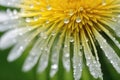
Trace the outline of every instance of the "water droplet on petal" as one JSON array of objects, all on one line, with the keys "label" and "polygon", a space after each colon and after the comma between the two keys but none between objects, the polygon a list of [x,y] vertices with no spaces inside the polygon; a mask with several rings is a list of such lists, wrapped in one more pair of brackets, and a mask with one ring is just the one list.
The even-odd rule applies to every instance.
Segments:
[{"label": "water droplet on petal", "polygon": [[6,11],[9,16],[12,16],[13,14],[12,10],[11,9],[7,9]]},{"label": "water droplet on petal", "polygon": [[30,8],[34,8],[34,5],[32,4],[30,4]]},{"label": "water droplet on petal", "polygon": [[56,33],[54,31],[50,34],[53,36],[55,36]]},{"label": "water droplet on petal", "polygon": [[70,9],[69,14],[71,17],[74,13],[74,11],[72,10],[71,11]]},{"label": "water droplet on petal", "polygon": [[68,57],[71,55],[68,53],[67,53],[63,56]]},{"label": "water droplet on petal", "polygon": [[67,18],[65,18],[64,21],[65,24],[68,24],[69,23],[69,19]]},{"label": "water droplet on petal", "polygon": [[38,17],[36,15],[34,18],[34,21],[38,21]]},{"label": "water droplet on petal", "polygon": [[120,18],[120,14],[119,13],[118,18]]},{"label": "water droplet on petal", "polygon": [[70,42],[74,42],[74,38],[72,37],[70,37]]},{"label": "water droplet on petal", "polygon": [[76,20],[77,23],[80,23],[81,21],[80,17],[77,17]]},{"label": "water droplet on petal", "polygon": [[82,7],[80,7],[80,11],[83,11],[85,9]]},{"label": "water droplet on petal", "polygon": [[51,10],[52,9],[51,5],[48,5],[47,8],[47,10]]},{"label": "water droplet on petal", "polygon": [[48,20],[46,20],[46,24],[47,24],[51,21]]},{"label": "water droplet on petal", "polygon": [[53,69],[57,69],[58,68],[57,64],[54,64],[50,67]]},{"label": "water droplet on petal", "polygon": [[40,37],[44,38],[42,39],[47,39],[47,36],[45,32],[41,32],[40,35]]},{"label": "water droplet on petal", "polygon": [[25,21],[29,23],[30,21],[31,23],[31,19],[30,18],[26,18]]},{"label": "water droplet on petal", "polygon": [[19,12],[16,10],[17,9],[13,10],[13,14],[15,15]]},{"label": "water droplet on petal", "polygon": [[106,4],[106,0],[102,0],[102,5],[105,6]]},{"label": "water droplet on petal", "polygon": [[116,22],[118,20],[114,17],[111,19]]}]

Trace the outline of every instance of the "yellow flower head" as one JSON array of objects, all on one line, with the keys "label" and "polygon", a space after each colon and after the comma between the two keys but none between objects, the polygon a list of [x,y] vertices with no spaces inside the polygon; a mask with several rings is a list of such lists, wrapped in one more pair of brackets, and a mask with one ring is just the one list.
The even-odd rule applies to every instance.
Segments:
[{"label": "yellow flower head", "polygon": [[35,64],[39,61],[38,71],[41,72],[47,68],[49,58],[51,63],[51,67],[50,76],[54,76],[58,69],[59,59],[60,55],[62,55],[62,59],[64,68],[68,71],[70,70],[70,57],[72,57],[73,65],[72,63],[73,67],[74,76],[75,80],[79,80],[81,77],[83,65],[84,64],[83,60],[84,60],[88,67],[91,74],[94,78],[101,78],[102,80],[102,73],[100,68],[101,66],[100,64],[98,55],[102,53],[97,52],[100,47],[103,52],[104,50],[105,55],[111,63],[116,70],[120,73],[120,59],[115,50],[111,45],[110,42],[117,46],[116,47],[120,49],[120,43],[119,39],[120,35],[120,0],[19,0],[21,1],[14,0],[10,0],[8,4],[7,0],[1,1],[1,5],[14,6],[20,9],[19,13],[15,10],[11,11],[7,9],[7,14],[11,17],[8,21],[7,23],[2,23],[0,27],[0,31],[5,31],[10,29],[1,39],[0,44],[0,48],[4,49],[9,47],[13,45],[15,45],[15,46],[10,53],[8,57],[8,61],[12,61],[16,59],[21,56],[23,52],[31,42],[35,43],[26,60],[23,67],[23,70],[26,71],[30,70]]}]

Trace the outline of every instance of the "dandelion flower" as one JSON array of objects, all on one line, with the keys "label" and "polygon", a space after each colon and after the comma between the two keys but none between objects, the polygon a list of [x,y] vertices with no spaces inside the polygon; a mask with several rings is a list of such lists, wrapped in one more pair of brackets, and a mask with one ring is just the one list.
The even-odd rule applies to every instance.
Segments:
[{"label": "dandelion flower", "polygon": [[[39,62],[38,65],[38,72],[41,72],[45,70],[48,65],[48,61],[50,60],[51,64],[50,76],[53,77],[56,73],[58,70],[59,58],[61,54],[64,68],[68,71],[70,70],[70,60],[72,60],[73,71],[75,80],[79,80],[81,77],[83,65],[83,63],[86,63],[92,76],[97,79],[97,78],[101,78],[102,80],[102,75],[101,66],[99,60],[98,46],[99,46],[118,73],[120,73],[120,59],[115,50],[110,44],[109,41],[112,41],[120,50],[120,43],[119,39],[120,35],[120,0],[0,0],[0,4],[4,6],[8,6],[16,8],[15,10],[7,9],[6,12],[1,12],[0,15],[5,16],[3,17],[5,18],[0,20],[0,31],[2,32],[6,31],[6,33],[1,37],[0,42],[0,47],[1,49],[5,49],[10,47],[14,45],[14,46],[10,53],[8,57],[8,61],[13,61],[20,57],[25,49],[29,46],[32,41],[34,44],[24,63],[23,67],[23,71],[28,71],[32,68]],[[73,54],[72,59],[71,56],[72,52]],[[85,59],[85,61],[82,60]]]}]

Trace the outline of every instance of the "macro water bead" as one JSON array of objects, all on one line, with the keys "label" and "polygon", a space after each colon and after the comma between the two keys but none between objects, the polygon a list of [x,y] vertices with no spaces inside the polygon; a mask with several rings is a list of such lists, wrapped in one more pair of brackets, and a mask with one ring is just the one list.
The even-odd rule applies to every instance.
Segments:
[{"label": "macro water bead", "polygon": [[66,70],[70,72],[71,66],[69,65],[72,65],[74,78],[75,80],[79,80],[81,77],[82,71],[85,63],[88,66],[90,73],[93,77],[97,79],[98,78],[103,79],[100,61],[99,58],[99,54],[103,54],[97,51],[101,50],[105,55],[109,61],[111,63],[118,73],[120,73],[120,58],[118,54],[120,54],[111,44],[111,43],[115,45],[118,49],[120,52],[120,0],[0,0],[0,5],[4,6],[8,6],[16,9],[7,9],[6,12],[2,11],[0,13],[0,17],[4,17],[4,18],[0,20],[0,31],[5,32],[2,37],[1,35],[0,42],[0,49],[5,49],[10,47],[13,46],[13,47],[10,53],[7,58],[10,62],[15,60],[20,57],[25,50],[32,44],[33,44],[32,48],[29,52],[23,66],[23,71],[28,71],[31,69],[38,63],[38,72],[41,72],[45,70],[50,62],[51,63],[50,76],[53,77],[56,73],[58,70],[59,60],[62,60],[63,65]]}]

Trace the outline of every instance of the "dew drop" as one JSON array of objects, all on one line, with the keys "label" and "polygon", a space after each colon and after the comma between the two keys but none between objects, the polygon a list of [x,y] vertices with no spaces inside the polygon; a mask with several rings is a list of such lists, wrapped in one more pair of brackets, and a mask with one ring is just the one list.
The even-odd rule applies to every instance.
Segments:
[{"label": "dew drop", "polygon": [[13,10],[13,14],[15,15],[19,12],[16,10],[17,9]]},{"label": "dew drop", "polygon": [[32,29],[33,28],[28,28],[28,31],[31,31]]},{"label": "dew drop", "polygon": [[77,17],[76,20],[77,23],[80,23],[81,21],[80,17]]},{"label": "dew drop", "polygon": [[118,20],[114,17],[111,19],[116,22]]},{"label": "dew drop", "polygon": [[6,11],[9,16],[12,16],[13,14],[12,10],[11,9],[7,9]]},{"label": "dew drop", "polygon": [[46,46],[44,50],[47,52],[49,51],[49,48],[47,47]]},{"label": "dew drop", "polygon": [[69,19],[65,18],[64,21],[65,24],[68,24],[69,23]]},{"label": "dew drop", "polygon": [[20,46],[20,50],[24,50],[24,47],[22,46]]},{"label": "dew drop", "polygon": [[72,37],[70,37],[70,42],[74,42],[74,38]]},{"label": "dew drop", "polygon": [[52,9],[51,5],[49,5],[45,8],[47,8],[47,10],[51,10]]},{"label": "dew drop", "polygon": [[20,36],[24,35],[22,34],[24,33],[19,33]]},{"label": "dew drop", "polygon": [[108,41],[104,40],[102,41],[105,43]]},{"label": "dew drop", "polygon": [[31,19],[30,18],[26,18],[25,21],[29,23],[30,21],[31,23]]},{"label": "dew drop", "polygon": [[12,3],[8,2],[7,1],[7,5],[10,5]]},{"label": "dew drop", "polygon": [[120,14],[119,13],[118,18],[120,18]]},{"label": "dew drop", "polygon": [[67,48],[68,47],[65,43],[64,47]]},{"label": "dew drop", "polygon": [[70,9],[69,14],[71,17],[74,13],[74,11],[72,10],[71,11]]},{"label": "dew drop", "polygon": [[105,6],[106,4],[106,0],[102,0],[102,5]]},{"label": "dew drop", "polygon": [[58,65],[57,67],[57,64],[54,64],[50,67],[53,69],[57,69]]},{"label": "dew drop", "polygon": [[36,15],[34,18],[34,21],[38,21],[38,17]]},{"label": "dew drop", "polygon": [[67,52],[64,56],[67,58],[70,56],[69,52],[68,54]]},{"label": "dew drop", "polygon": [[55,36],[56,33],[54,31],[50,34],[53,36]]},{"label": "dew drop", "polygon": [[9,9],[6,10],[7,13],[11,13],[11,10]]},{"label": "dew drop", "polygon": [[43,47],[41,47],[40,50],[43,50]]},{"label": "dew drop", "polygon": [[30,8],[34,8],[34,5],[32,4],[30,4]]},{"label": "dew drop", "polygon": [[50,23],[50,21],[48,20],[46,20],[46,24]]},{"label": "dew drop", "polygon": [[47,36],[45,32],[41,32],[40,35],[40,37],[44,38],[42,39],[47,39]]},{"label": "dew drop", "polygon": [[80,7],[80,11],[83,11],[85,9],[82,7]]}]

